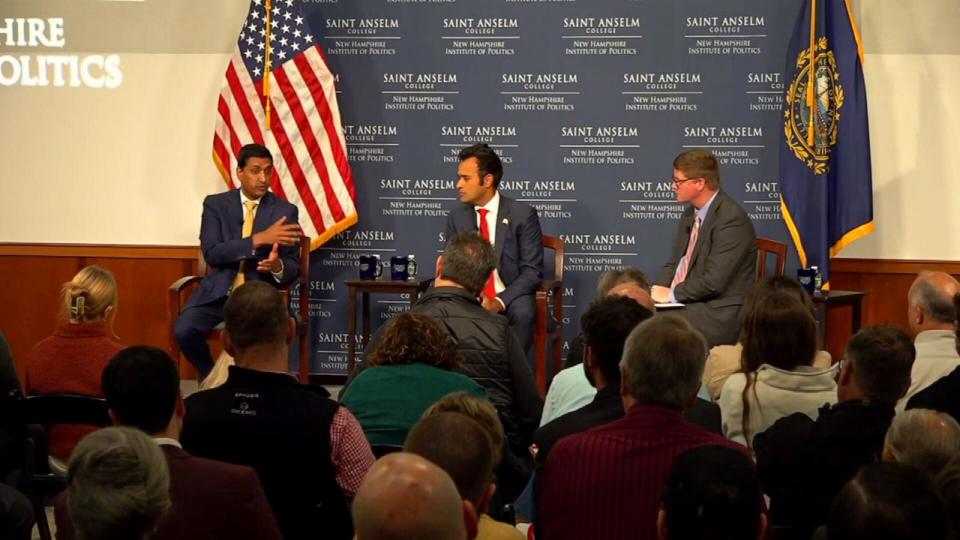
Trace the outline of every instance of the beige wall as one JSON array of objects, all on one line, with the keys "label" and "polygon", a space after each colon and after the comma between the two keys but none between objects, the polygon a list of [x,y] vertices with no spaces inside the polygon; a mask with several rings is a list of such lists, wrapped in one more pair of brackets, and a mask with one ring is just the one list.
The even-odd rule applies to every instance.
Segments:
[{"label": "beige wall", "polygon": [[1,0],[0,17],[64,17],[66,46],[61,49],[16,49],[0,45],[0,54],[119,54],[124,83],[115,89],[0,86],[0,156],[6,204],[0,215],[0,242],[39,242],[197,245],[202,196],[225,188],[211,158],[216,100],[223,74],[246,11],[247,2],[234,0],[153,0],[142,2]]},{"label": "beige wall", "polygon": [[[196,244],[201,197],[223,187],[210,157],[216,92],[246,6],[242,0],[204,0],[205,17],[189,15],[189,0],[133,2],[98,2],[91,0],[43,3],[26,0],[4,0],[0,16],[64,16],[68,51],[77,55],[96,48],[106,34],[117,49],[93,52],[119,52],[124,76],[123,86],[112,90],[0,87],[0,156],[6,205],[0,216],[0,241],[153,244]],[[877,232],[843,251],[844,257],[960,260],[960,210],[960,174],[950,166],[960,155],[960,141],[953,126],[960,126],[960,36],[953,27],[960,18],[960,2],[953,0],[885,0],[861,0],[854,4],[860,20],[867,57],[865,68],[870,112]],[[118,10],[130,23],[116,34],[117,10],[105,17],[105,9]],[[148,53],[141,44],[145,39],[158,47]]]},{"label": "beige wall", "polygon": [[910,2],[899,0],[862,0],[856,2],[867,60],[864,67],[867,86],[871,136],[876,232],[847,248],[840,256],[858,258],[923,259],[960,260],[960,217],[960,171],[953,168],[960,153],[960,139],[956,132],[960,122],[960,102],[956,88],[960,88],[960,38],[955,27],[960,18],[960,3],[955,0],[926,0]]}]

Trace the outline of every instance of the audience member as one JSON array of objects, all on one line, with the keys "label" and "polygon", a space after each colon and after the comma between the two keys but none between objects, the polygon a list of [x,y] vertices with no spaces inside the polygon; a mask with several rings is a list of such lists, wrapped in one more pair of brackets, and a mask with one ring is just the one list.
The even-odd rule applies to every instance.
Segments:
[{"label": "audience member", "polygon": [[171,504],[169,494],[169,475],[166,461],[159,447],[145,434],[137,429],[122,427],[111,427],[98,430],[83,438],[78,444],[70,460],[67,479],[67,502],[78,537],[84,540],[139,540],[151,537],[161,519]]},{"label": "audience member", "polygon": [[908,294],[908,322],[911,333],[915,335],[914,343],[917,353],[912,372],[910,389],[897,405],[898,412],[905,409],[910,398],[953,371],[960,365],[960,359],[955,342],[956,311],[953,305],[953,299],[960,291],[960,283],[948,273],[923,271],[919,274],[910,287]]},{"label": "audience member", "polygon": [[348,506],[374,459],[361,427],[350,412],[331,399],[323,387],[300,385],[288,372],[289,344],[295,333],[294,324],[280,295],[274,287],[260,281],[249,281],[232,292],[224,307],[225,329],[223,335],[224,348],[236,359],[225,384],[217,388],[197,393],[187,398],[182,441],[185,449],[199,456],[252,467],[256,470],[284,538],[349,538],[353,535]]},{"label": "audience member", "polygon": [[[600,276],[597,283],[595,299],[600,299],[613,294],[630,297],[652,312],[656,311],[655,305],[649,293],[650,286],[643,272],[637,268],[629,267],[622,267],[609,270]],[[582,364],[585,359],[585,346],[584,335],[582,331],[570,343],[568,354],[564,361],[564,372],[568,368]],[[547,413],[547,403],[543,411]]]},{"label": "audience member", "polygon": [[[621,378],[619,365],[623,354],[625,341],[635,327],[651,316],[651,312],[630,299],[610,295],[593,303],[581,319],[581,326],[586,338],[587,358],[582,367],[590,384],[597,389],[592,402],[577,410],[568,413],[541,427],[534,435],[534,443],[537,449],[536,461],[540,464],[545,463],[552,446],[563,437],[620,419],[625,414],[620,395]],[[684,411],[684,419],[709,431],[720,432],[720,411],[715,404],[698,399]]]},{"label": "audience member", "polygon": [[952,533],[951,538],[955,539],[959,537],[960,533],[960,456],[955,456],[941,471],[936,480],[937,489],[943,503]]},{"label": "audience member", "polygon": [[767,526],[762,494],[756,470],[752,462],[740,452],[724,446],[704,445],[687,450],[676,457],[666,481],[657,522],[659,540],[714,540],[725,539],[734,540],[763,539]]},{"label": "audience member", "polygon": [[[907,409],[918,408],[925,408],[945,412],[960,422],[960,367],[958,367],[923,390],[914,395],[907,403]],[[955,313],[960,313],[960,294],[956,294],[953,299]],[[955,351],[960,352],[960,328],[958,328],[954,340]]]},{"label": "audience member", "polygon": [[425,416],[410,432],[404,446],[404,451],[422,456],[445,471],[454,482],[462,499],[471,504],[479,518],[477,540],[523,540],[523,536],[515,527],[494,521],[485,512],[496,489],[493,474],[497,459],[491,440],[484,428],[468,416],[452,412],[441,412]]},{"label": "audience member", "polygon": [[[568,366],[553,377],[546,396],[540,423],[541,427],[570,412],[577,410],[593,401],[597,393],[597,389],[590,381],[585,363],[587,352],[586,338],[581,316],[581,332],[572,342],[567,358]],[[597,301],[610,296],[630,298],[647,311],[645,318],[652,316],[656,311],[648,291],[649,287],[640,271],[632,268],[610,270],[601,277],[597,289]]]},{"label": "audience member", "polygon": [[[193,456],[182,450],[179,441],[184,408],[176,367],[166,352],[152,347],[134,346],[119,352],[104,369],[102,383],[111,416],[115,424],[139,429],[152,437],[162,450],[169,470],[171,508],[161,520],[153,537],[158,540],[181,540],[219,538],[260,540],[281,538],[275,519],[254,470],[248,467],[229,464]],[[68,509],[61,497],[55,507],[58,540],[71,540],[75,537]]]},{"label": "audience member", "polygon": [[[729,345],[719,345],[712,348],[706,361],[703,383],[713,401],[718,400],[723,386],[728,377],[740,370],[743,353],[743,330],[741,327],[741,337],[737,344]],[[796,280],[781,276],[769,276],[760,280],[750,289],[745,297],[743,306],[744,320],[756,309],[759,301],[776,292],[788,294],[796,298],[815,316],[815,308],[810,295]],[[831,367],[832,359],[828,351],[821,350],[816,352],[812,366],[824,369]]]},{"label": "audience member", "polygon": [[960,425],[951,417],[945,413],[924,409],[913,409],[896,414],[887,432],[884,443],[883,460],[908,464],[928,474],[931,478],[935,478],[951,459],[960,454]]},{"label": "audience member", "polygon": [[617,538],[624,537],[647,539],[656,538],[656,516],[659,498],[674,457],[687,448],[710,443],[733,447],[747,454],[747,448],[683,421],[682,410],[696,399],[707,351],[705,339],[683,319],[667,314],[648,319],[636,327],[627,338],[621,363],[621,395],[626,413],[625,418],[562,439],[553,446],[542,471],[537,528],[549,539]]},{"label": "audience member", "polygon": [[[497,488],[488,504],[485,516],[489,516],[494,520],[513,523],[514,519],[512,505],[526,485],[529,471],[510,451],[505,442],[505,433],[496,410],[489,401],[463,391],[449,394],[438,400],[425,411],[423,417],[444,412],[458,413],[469,417],[481,426],[491,440],[494,459],[494,468]],[[481,525],[485,520],[481,517]]]},{"label": "audience member", "polygon": [[[496,264],[496,258],[493,247],[477,233],[459,233],[448,241],[444,253],[437,261],[434,284],[411,309],[411,313],[428,316],[440,323],[454,340],[463,360],[458,371],[473,379],[484,388],[500,414],[511,450],[518,456],[525,456],[541,414],[542,402],[524,351],[505,317],[491,313],[482,307],[478,298]],[[371,339],[371,349],[378,346],[380,332]],[[341,396],[348,390],[353,380],[347,380],[348,387]]]},{"label": "audience member", "polygon": [[367,369],[357,376],[341,397],[341,402],[355,415],[371,445],[402,446],[409,430],[419,419],[430,404],[447,394],[461,390],[470,392],[482,398],[488,397],[485,390],[470,377],[451,371],[458,368],[462,360],[450,335],[433,318],[413,313],[404,313],[388,322],[375,348],[367,358]]},{"label": "audience member", "polygon": [[770,497],[771,522],[778,527],[789,527],[800,538],[807,539],[816,527],[824,523],[830,501],[843,485],[865,464],[880,459],[884,438],[894,416],[894,405],[908,388],[915,352],[913,344],[903,330],[890,326],[874,326],[862,329],[848,341],[838,381],[837,396],[839,403],[820,410],[816,421],[803,413],[796,413],[779,420],[767,431],[756,436],[754,441],[758,470],[765,493]]},{"label": "audience member", "polygon": [[462,500],[453,481],[443,470],[422,457],[407,453],[393,453],[379,459],[370,469],[359,489],[352,508],[357,540],[455,540],[474,539],[477,530],[476,515],[470,503]]},{"label": "audience member", "polygon": [[[86,266],[62,287],[61,321],[53,335],[39,342],[30,353],[26,364],[25,391],[26,395],[63,394],[75,394],[102,397],[100,385],[101,372],[112,357],[125,347],[116,340],[112,327],[118,305],[117,285],[112,272],[97,266]],[[53,425],[48,428],[48,447],[50,455],[61,461],[66,461],[78,441],[85,435],[95,430],[94,426],[66,425]]]},{"label": "audience member", "polygon": [[893,463],[873,463],[867,465],[839,491],[831,507],[826,528],[828,540],[941,540],[946,538],[948,527],[943,507],[931,480],[908,465]]},{"label": "audience member", "polygon": [[730,376],[725,382],[718,402],[721,408],[724,435],[750,447],[754,435],[764,431],[780,418],[800,411],[815,420],[819,407],[836,402],[835,368],[821,369],[812,366],[817,344],[816,322],[809,309],[793,296],[785,293],[772,293],[759,300],[744,322],[741,342],[743,346],[740,372]]}]

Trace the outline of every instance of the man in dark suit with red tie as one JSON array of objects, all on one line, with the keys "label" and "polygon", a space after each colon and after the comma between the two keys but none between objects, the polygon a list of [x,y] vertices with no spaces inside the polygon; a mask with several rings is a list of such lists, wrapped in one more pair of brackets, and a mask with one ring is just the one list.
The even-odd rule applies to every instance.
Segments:
[{"label": "man in dark suit with red tie", "polygon": [[[181,448],[179,438],[185,409],[175,365],[165,351],[145,346],[134,346],[118,353],[103,371],[102,387],[113,423],[139,429],[152,436],[163,451],[169,468],[171,508],[160,522],[153,538],[159,540],[182,540],[222,538],[258,540],[282,538],[273,514],[255,471],[251,468],[192,456]],[[76,536],[65,499],[62,495],[54,505],[58,540],[72,540]]]},{"label": "man in dark suit with red tie", "polygon": [[528,351],[532,342],[535,307],[534,295],[543,277],[543,256],[542,233],[537,213],[533,207],[501,195],[497,190],[503,173],[501,159],[489,145],[480,143],[463,149],[459,154],[458,180],[457,187],[462,205],[449,212],[446,229],[446,241],[450,240],[456,233],[477,231],[494,246],[497,257],[497,267],[483,291],[481,300],[484,308],[493,313],[505,313],[524,351]]},{"label": "man in dark suit with red tie", "polygon": [[231,291],[246,281],[261,280],[277,285],[289,284],[299,273],[299,239],[301,232],[298,222],[298,210],[296,206],[275,196],[269,190],[274,171],[272,155],[266,147],[258,144],[249,144],[242,147],[238,155],[236,172],[240,188],[206,197],[204,201],[200,235],[201,249],[209,271],[191,297],[174,326],[174,335],[183,353],[196,369],[200,381],[213,369],[213,361],[206,339],[208,332],[222,322],[224,302]]},{"label": "man in dark suit with red tie", "polygon": [[673,184],[678,202],[689,205],[681,218],[672,254],[652,288],[651,295],[656,303],[681,302],[685,307],[677,312],[703,334],[710,346],[736,343],[740,332],[743,296],[756,280],[757,243],[755,230],[749,217],[733,198],[720,189],[719,164],[713,153],[705,150],[692,150],[675,157]]}]

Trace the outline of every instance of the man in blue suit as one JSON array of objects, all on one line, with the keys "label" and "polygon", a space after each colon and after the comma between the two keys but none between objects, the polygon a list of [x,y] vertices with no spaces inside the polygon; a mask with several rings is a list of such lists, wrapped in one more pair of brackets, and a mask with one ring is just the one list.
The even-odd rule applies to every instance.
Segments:
[{"label": "man in blue suit", "polygon": [[497,257],[497,267],[484,290],[481,300],[484,308],[493,313],[505,313],[524,350],[528,351],[532,342],[535,313],[534,294],[542,280],[543,272],[542,233],[536,210],[531,206],[500,195],[497,189],[503,174],[502,161],[490,146],[480,143],[463,149],[459,154],[458,180],[457,187],[462,205],[449,212],[446,229],[447,241],[459,232],[477,231],[494,246]]},{"label": "man in blue suit", "polygon": [[200,381],[213,369],[213,360],[205,338],[208,332],[223,321],[223,307],[230,292],[246,281],[263,280],[276,285],[283,285],[292,281],[299,273],[299,241],[298,208],[268,192],[273,172],[273,159],[269,150],[260,144],[248,144],[240,149],[236,172],[241,188],[205,197],[200,234],[201,247],[209,272],[192,295],[174,326],[174,335],[183,353],[196,369]]}]

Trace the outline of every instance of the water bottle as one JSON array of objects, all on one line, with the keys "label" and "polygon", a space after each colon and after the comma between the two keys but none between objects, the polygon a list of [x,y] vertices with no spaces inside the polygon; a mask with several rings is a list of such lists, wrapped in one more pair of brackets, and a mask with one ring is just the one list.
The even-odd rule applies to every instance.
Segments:
[{"label": "water bottle", "polygon": [[814,272],[814,294],[821,295],[822,283],[822,275],[817,266],[811,266],[811,268]]},{"label": "water bottle", "polygon": [[418,272],[418,265],[415,259],[415,254],[409,254],[408,257],[407,267],[408,281],[416,281]]}]

